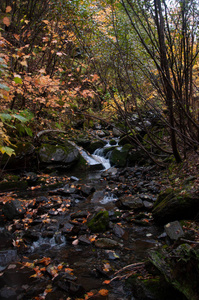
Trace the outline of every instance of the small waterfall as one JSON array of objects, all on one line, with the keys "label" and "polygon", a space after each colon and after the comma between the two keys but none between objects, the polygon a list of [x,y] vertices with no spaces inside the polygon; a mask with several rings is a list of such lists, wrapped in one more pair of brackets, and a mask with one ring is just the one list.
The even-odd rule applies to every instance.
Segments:
[{"label": "small waterfall", "polygon": [[[87,161],[88,165],[93,166],[100,166],[101,164],[103,170],[107,170],[110,168],[111,168],[110,160],[111,152],[113,151],[104,151],[108,148],[110,148],[114,146],[109,143],[109,142],[102,148],[100,148],[96,149],[92,155],[91,155],[84,150],[83,151],[82,147],[77,146],[75,143],[71,142],[69,142],[73,145],[78,149],[83,158]],[[116,139],[116,145],[115,143],[114,148],[116,146],[117,148],[118,142]],[[99,167],[98,170],[100,169]]]},{"label": "small waterfall", "polygon": [[118,199],[115,195],[111,193],[107,193],[101,201],[100,199],[100,203],[103,204],[105,204],[116,201]]},{"label": "small waterfall", "polygon": [[92,155],[93,158],[98,161],[103,165],[105,170],[109,169],[111,167],[110,163],[110,159],[111,151],[109,152],[104,156],[104,148],[99,148],[97,149],[96,149]]}]

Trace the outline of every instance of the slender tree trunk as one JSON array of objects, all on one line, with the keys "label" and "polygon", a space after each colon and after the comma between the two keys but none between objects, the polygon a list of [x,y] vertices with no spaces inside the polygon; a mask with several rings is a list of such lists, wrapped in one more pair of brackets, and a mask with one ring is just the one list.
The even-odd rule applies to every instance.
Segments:
[{"label": "slender tree trunk", "polygon": [[181,162],[182,160],[178,150],[176,138],[175,127],[174,117],[173,106],[173,91],[172,86],[169,69],[166,51],[165,37],[164,30],[164,19],[162,14],[161,1],[162,0],[154,0],[155,12],[155,20],[157,28],[158,34],[159,43],[160,55],[161,70],[160,75],[161,75],[165,91],[166,98],[166,102],[169,112],[170,132],[172,151],[173,149],[173,154],[176,160],[176,162]]}]

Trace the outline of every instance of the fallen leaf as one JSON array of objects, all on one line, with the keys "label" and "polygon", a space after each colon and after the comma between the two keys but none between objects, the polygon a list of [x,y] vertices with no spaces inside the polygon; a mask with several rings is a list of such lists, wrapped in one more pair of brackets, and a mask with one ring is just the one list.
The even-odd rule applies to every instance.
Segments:
[{"label": "fallen leaf", "polygon": [[102,296],[107,296],[109,292],[107,289],[101,289],[98,293]]},{"label": "fallen leaf", "polygon": [[109,284],[110,282],[110,280],[107,280],[103,281],[103,284]]}]

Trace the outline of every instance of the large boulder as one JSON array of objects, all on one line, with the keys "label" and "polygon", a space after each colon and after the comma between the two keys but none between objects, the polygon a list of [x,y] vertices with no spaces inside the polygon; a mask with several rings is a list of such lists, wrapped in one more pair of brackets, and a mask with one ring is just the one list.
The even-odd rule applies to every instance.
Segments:
[{"label": "large boulder", "polygon": [[69,167],[78,161],[78,160],[80,156],[79,151],[76,147],[69,143],[70,142],[65,141],[64,145],[60,145],[42,144],[40,148],[39,149],[39,158],[41,163],[46,164],[56,165],[60,167]]},{"label": "large boulder", "polygon": [[157,223],[161,224],[165,224],[172,221],[186,219],[191,219],[195,218],[199,211],[199,196],[191,194],[187,192],[172,189],[171,187],[160,193],[154,205],[153,211],[152,211],[154,219]]},{"label": "large boulder", "polygon": [[199,246],[192,247],[187,244],[181,244],[176,248],[160,249],[151,251],[149,255],[150,260],[156,267],[164,276],[167,281],[176,289],[182,293],[182,300],[184,295],[188,300],[198,300],[199,290],[199,284],[198,286],[199,278],[199,270],[198,266],[199,262]]},{"label": "large boulder", "polygon": [[10,200],[6,202],[3,206],[2,211],[6,218],[10,220],[12,220],[16,218],[22,218],[24,215],[26,211],[25,206],[23,202],[24,201],[20,201],[16,199],[14,200]]},{"label": "large boulder", "polygon": [[127,160],[129,152],[133,147],[132,145],[128,144],[125,145],[121,147],[117,148],[115,148],[112,152],[110,158],[110,162],[112,166],[114,165],[116,167],[125,167],[127,164]]}]

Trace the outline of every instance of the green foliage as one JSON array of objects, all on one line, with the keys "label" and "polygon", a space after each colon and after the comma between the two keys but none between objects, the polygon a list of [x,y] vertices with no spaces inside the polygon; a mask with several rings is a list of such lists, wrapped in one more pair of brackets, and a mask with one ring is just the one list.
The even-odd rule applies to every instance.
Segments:
[{"label": "green foliage", "polygon": [[13,149],[8,146],[5,146],[5,144],[11,144],[10,142],[10,138],[9,136],[13,134],[13,129],[15,133],[16,133],[20,136],[24,135],[25,134],[31,137],[32,137],[33,133],[30,127],[26,126],[25,123],[27,123],[31,121],[34,117],[33,113],[27,110],[19,111],[21,112],[13,111],[15,112],[7,110],[9,111],[1,113],[0,114],[0,135],[1,139],[0,146],[0,151],[3,155],[5,153],[10,156],[13,154],[15,154]]}]

